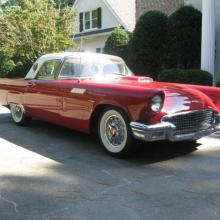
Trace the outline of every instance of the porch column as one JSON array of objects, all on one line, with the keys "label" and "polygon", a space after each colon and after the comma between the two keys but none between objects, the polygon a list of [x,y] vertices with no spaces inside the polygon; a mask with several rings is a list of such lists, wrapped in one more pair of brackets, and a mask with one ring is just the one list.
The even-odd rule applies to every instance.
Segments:
[{"label": "porch column", "polygon": [[201,63],[201,69],[209,72],[213,74],[214,77],[215,67],[215,0],[203,0],[202,20],[202,44]]}]

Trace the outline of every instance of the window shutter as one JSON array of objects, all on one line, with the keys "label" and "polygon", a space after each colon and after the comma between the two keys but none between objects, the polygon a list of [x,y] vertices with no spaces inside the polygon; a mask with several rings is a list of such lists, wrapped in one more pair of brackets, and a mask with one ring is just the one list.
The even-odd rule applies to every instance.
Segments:
[{"label": "window shutter", "polygon": [[102,26],[102,8],[101,7],[97,9],[98,15],[98,28],[101,28]]},{"label": "window shutter", "polygon": [[82,11],[79,15],[79,19],[80,23],[79,31],[82,32],[83,30],[84,22],[83,18],[83,14]]}]

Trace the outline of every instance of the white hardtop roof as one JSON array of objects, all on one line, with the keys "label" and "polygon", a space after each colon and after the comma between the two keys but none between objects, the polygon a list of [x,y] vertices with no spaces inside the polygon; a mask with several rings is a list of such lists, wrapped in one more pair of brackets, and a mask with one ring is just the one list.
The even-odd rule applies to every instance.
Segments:
[{"label": "white hardtop roof", "polygon": [[[87,59],[91,57],[92,60],[97,59],[97,60],[101,58],[112,59],[122,60],[122,58],[115,56],[111,55],[94,53],[82,52],[62,52],[58,53],[53,53],[44,55],[37,59],[37,60],[30,70],[29,71],[25,78],[28,79],[33,79],[35,78],[38,71],[44,62],[51,60],[62,60],[68,57],[81,58],[79,59],[85,58]],[[37,69],[33,71],[33,67],[36,63],[37,65]]]},{"label": "white hardtop roof", "polygon": [[97,57],[97,59],[100,58],[118,59],[122,60],[121,59],[121,58],[116,56],[104,54],[93,53],[89,52],[63,52],[59,53],[55,53],[47,54],[42,56],[37,60],[47,61],[45,60],[58,59],[65,59],[67,57],[72,56],[78,58],[76,57],[82,58],[86,57],[84,58],[92,57],[93,59]]}]

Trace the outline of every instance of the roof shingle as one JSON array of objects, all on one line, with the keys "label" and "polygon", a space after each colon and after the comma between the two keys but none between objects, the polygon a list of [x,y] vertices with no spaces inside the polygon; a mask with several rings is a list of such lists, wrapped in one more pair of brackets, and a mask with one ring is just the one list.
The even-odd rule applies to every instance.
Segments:
[{"label": "roof shingle", "polygon": [[184,4],[184,0],[136,0],[136,20],[140,19],[139,18],[144,12],[152,10],[159,10],[169,15],[174,12],[177,8]]}]

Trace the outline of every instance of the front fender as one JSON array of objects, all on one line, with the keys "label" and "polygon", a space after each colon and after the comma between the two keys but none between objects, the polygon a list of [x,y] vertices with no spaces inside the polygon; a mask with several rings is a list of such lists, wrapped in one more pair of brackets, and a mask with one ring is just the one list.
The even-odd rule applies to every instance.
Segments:
[{"label": "front fender", "polygon": [[130,120],[134,117],[132,117],[132,112],[130,111],[129,110],[128,106],[125,106],[115,100],[102,100],[104,101],[100,101],[100,102],[95,104],[93,111],[94,111],[101,106],[110,106],[118,108],[123,110],[128,116]]},{"label": "front fender", "polygon": [[220,114],[220,88],[208,86],[189,85],[183,85],[186,87],[200,91],[210,99],[210,102],[212,102]]}]

